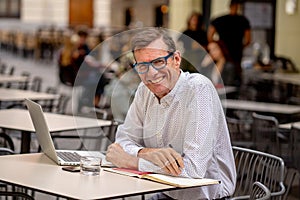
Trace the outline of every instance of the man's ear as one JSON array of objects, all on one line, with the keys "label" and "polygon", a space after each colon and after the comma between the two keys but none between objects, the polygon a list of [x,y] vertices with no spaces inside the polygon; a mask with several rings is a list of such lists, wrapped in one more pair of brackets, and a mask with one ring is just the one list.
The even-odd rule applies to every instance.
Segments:
[{"label": "man's ear", "polygon": [[175,66],[178,68],[180,68],[181,59],[181,55],[180,51],[176,50],[178,51],[175,51],[174,56]]}]

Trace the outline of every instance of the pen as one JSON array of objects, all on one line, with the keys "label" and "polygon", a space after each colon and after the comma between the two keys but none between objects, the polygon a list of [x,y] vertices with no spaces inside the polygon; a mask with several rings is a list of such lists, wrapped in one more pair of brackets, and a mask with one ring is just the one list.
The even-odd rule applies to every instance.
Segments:
[{"label": "pen", "polygon": [[[173,146],[171,144],[167,145],[171,148],[173,148]],[[184,152],[180,155],[183,157],[185,156]]]},{"label": "pen", "polygon": [[[178,167],[180,167],[180,166],[177,160],[175,160]],[[174,148],[173,147],[170,143],[169,146],[170,148]],[[185,154],[183,153],[181,155],[183,158]]]}]

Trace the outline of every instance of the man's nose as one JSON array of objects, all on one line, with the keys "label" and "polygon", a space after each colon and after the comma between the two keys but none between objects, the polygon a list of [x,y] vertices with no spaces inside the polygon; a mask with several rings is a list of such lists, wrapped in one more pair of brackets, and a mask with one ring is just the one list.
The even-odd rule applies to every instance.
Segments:
[{"label": "man's nose", "polygon": [[149,65],[148,75],[149,73],[150,75],[158,73],[158,70],[156,69],[151,65]]}]

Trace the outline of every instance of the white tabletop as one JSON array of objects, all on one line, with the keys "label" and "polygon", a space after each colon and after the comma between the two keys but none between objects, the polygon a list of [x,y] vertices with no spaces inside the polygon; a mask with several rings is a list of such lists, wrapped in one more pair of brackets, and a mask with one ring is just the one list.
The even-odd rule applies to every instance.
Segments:
[{"label": "white tabletop", "polygon": [[291,129],[292,125],[297,128],[300,129],[300,121],[296,122],[281,124],[280,123],[279,128],[286,129]]},{"label": "white tabletop", "polygon": [[107,172],[102,169],[99,176],[85,176],[78,173],[73,173],[64,171],[52,161],[43,154],[39,153],[37,154],[26,154],[7,156],[1,156],[0,159],[1,166],[0,167],[0,181],[2,181],[26,187],[40,191],[68,198],[81,199],[107,199],[118,198],[130,195],[137,195],[154,192],[175,189],[175,187],[146,180]]},{"label": "white tabletop", "polygon": [[227,109],[242,110],[257,112],[271,113],[282,114],[286,114],[291,115],[300,113],[300,106],[284,104],[271,103],[265,102],[248,101],[244,100],[226,99],[227,100],[222,100],[222,103],[223,107]]},{"label": "white tabletop", "polygon": [[[49,130],[51,132],[56,132],[72,130],[80,129],[93,128],[107,126],[111,125],[111,120],[105,120],[73,116],[60,114],[50,113],[45,112],[45,117],[48,124]],[[31,132],[35,132],[35,130],[31,120],[30,115],[28,110],[18,109],[4,109],[0,111],[0,127],[4,128],[17,130]]]},{"label": "white tabletop", "polygon": [[279,81],[284,83],[288,83],[296,85],[300,85],[300,73],[273,73],[275,74],[269,73],[263,73],[259,75],[259,77],[266,80],[270,80]]},{"label": "white tabletop", "polygon": [[28,77],[24,76],[7,75],[0,75],[0,83],[4,83],[19,82],[23,83],[27,81],[28,81]]},{"label": "white tabletop", "polygon": [[38,92],[36,92],[28,90],[10,89],[8,88],[0,88],[0,101],[24,101],[25,97],[26,98],[33,100],[54,100],[59,98],[59,95],[57,94],[53,94]]},{"label": "white tabletop", "polygon": [[227,86],[220,88],[216,88],[217,91],[219,95],[224,95],[236,92],[238,91],[237,87],[231,86]]},{"label": "white tabletop", "polygon": [[[28,153],[30,150],[31,133],[36,131],[32,123],[29,112],[28,110],[16,109],[4,109],[0,111],[0,127],[3,128],[22,131],[21,140],[21,153]],[[57,114],[51,113],[45,113],[45,116],[48,126],[50,132],[57,132],[75,130],[93,128],[97,128],[106,126],[110,126],[112,122],[108,120],[104,120],[82,117],[76,117],[68,115]]]}]

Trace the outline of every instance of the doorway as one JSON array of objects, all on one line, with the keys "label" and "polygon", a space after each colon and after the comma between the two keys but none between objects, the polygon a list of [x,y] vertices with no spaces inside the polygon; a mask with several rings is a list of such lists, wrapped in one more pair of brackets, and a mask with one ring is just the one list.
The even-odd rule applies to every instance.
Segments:
[{"label": "doorway", "polygon": [[83,0],[85,1],[79,0],[69,0],[69,26],[71,27],[75,27],[80,25],[87,26],[90,28],[94,27],[93,26],[93,0]]}]

